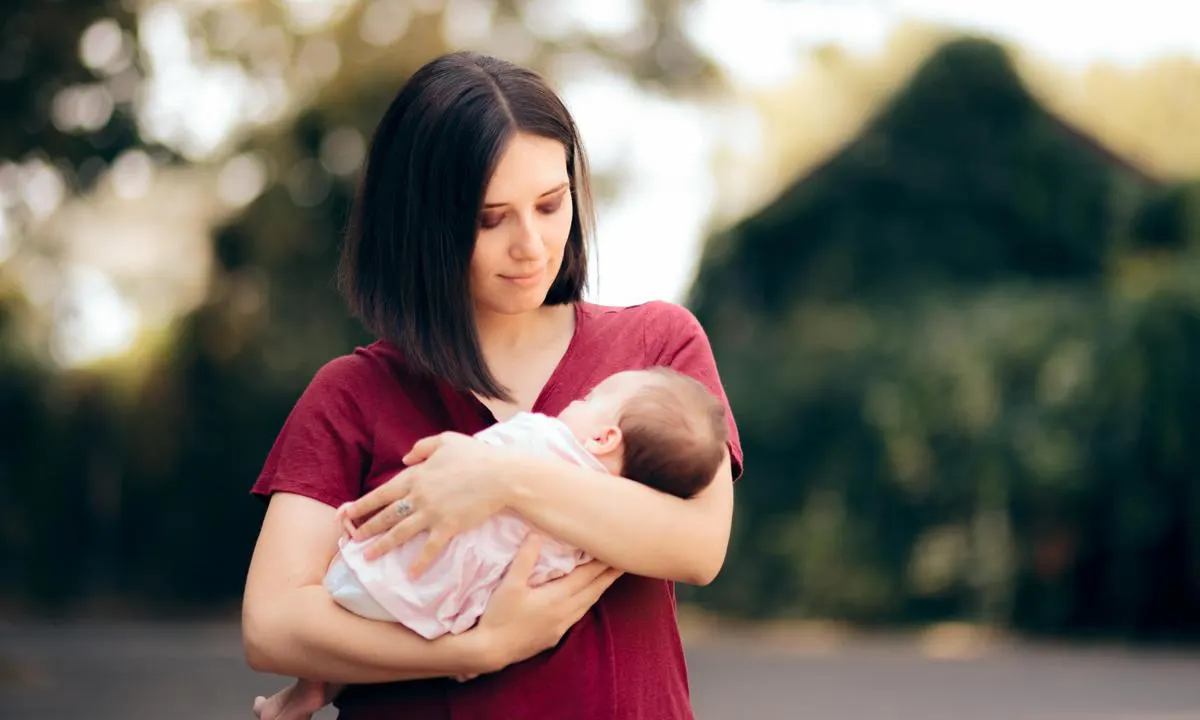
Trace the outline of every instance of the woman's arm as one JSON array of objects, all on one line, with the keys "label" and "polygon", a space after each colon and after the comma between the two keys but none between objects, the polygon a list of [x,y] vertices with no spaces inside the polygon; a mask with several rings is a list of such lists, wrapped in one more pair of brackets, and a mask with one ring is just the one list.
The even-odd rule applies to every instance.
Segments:
[{"label": "woman's arm", "polygon": [[488,637],[472,632],[427,641],[400,625],[363,619],[337,606],[321,583],[337,545],[339,531],[332,507],[299,495],[278,492],[271,498],[248,573],[243,606],[243,638],[247,661],[256,671],[343,683],[373,683],[495,671],[505,664],[487,644]]},{"label": "woman's arm", "polygon": [[[628,479],[531,458],[506,462],[503,467],[505,503],[547,533],[578,547],[609,564],[635,574],[706,586],[717,576],[725,560],[732,525],[734,464],[728,451],[708,488],[687,501],[655,490]],[[642,335],[646,353],[652,365],[666,366],[700,381],[725,404],[732,446],[740,467],[740,442],[708,339],[702,327],[689,310],[670,303],[654,302],[643,305]]]},{"label": "woman's arm", "polygon": [[249,571],[243,607],[243,635],[246,658],[254,670],[336,683],[371,683],[445,676],[475,675],[497,671],[557,645],[568,629],[576,623],[621,573],[599,561],[590,562],[564,577],[531,589],[529,582],[538,559],[539,539],[532,534],[522,545],[473,630],[429,641],[410,632],[399,624],[366,620],[341,609],[330,598],[321,583],[338,536],[333,507],[295,494],[273,494]]},{"label": "woman's arm", "polygon": [[[426,530],[430,531],[419,556],[409,568],[414,577],[423,573],[454,535],[476,526],[506,507],[518,512],[546,534],[579,547],[603,563],[629,573],[702,585],[712,582],[723,564],[731,530],[733,501],[732,463],[728,451],[710,486],[691,499],[680,499],[627,479],[574,466],[557,459],[540,459],[510,448],[496,447],[457,433],[445,433],[420,440],[403,460],[410,466],[383,485],[345,507],[346,517],[359,523],[353,535],[357,541],[375,538],[364,554],[371,560]],[[392,511],[376,512],[403,499],[411,509],[403,516]]]},{"label": "woman's arm", "polygon": [[[725,561],[732,521],[734,472],[741,472],[740,441],[706,336],[696,319],[685,309],[665,303],[651,303],[657,318],[645,324],[645,337],[658,336],[661,346],[646,350],[654,365],[664,365],[702,382],[726,404],[730,432],[729,449],[710,486],[692,499],[679,499],[626,479],[567,465],[561,461],[535,459],[509,448],[495,447],[457,433],[444,433],[419,440],[403,459],[407,469],[347,506],[346,516],[357,524],[355,540],[375,538],[365,552],[368,559],[379,555],[424,531],[430,532],[421,554],[409,569],[418,576],[455,535],[476,526],[507,507],[522,514],[545,533],[577,546],[605,563],[631,573],[702,585],[713,581]],[[389,505],[404,513],[378,511]]]},{"label": "woman's arm", "polygon": [[712,582],[724,563],[730,535],[733,509],[733,480],[728,452],[711,485],[691,499],[680,499],[627,479],[550,460],[529,457],[513,458],[500,467],[507,505],[546,533],[581,549],[605,563],[634,574],[702,585]]}]

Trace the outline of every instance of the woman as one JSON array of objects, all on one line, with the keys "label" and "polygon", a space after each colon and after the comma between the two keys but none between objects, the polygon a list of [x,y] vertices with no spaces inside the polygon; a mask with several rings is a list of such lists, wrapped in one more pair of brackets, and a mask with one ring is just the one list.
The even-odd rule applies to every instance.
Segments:
[{"label": "woman", "polygon": [[[740,447],[731,417],[730,451],[710,488],[686,501],[607,474],[531,460],[467,437],[521,410],[556,414],[606,376],[625,369],[665,365],[697,378],[725,400],[706,337],[691,313],[662,301],[618,310],[584,302],[590,205],[587,167],[575,125],[563,104],[536,74],[495,59],[461,52],[435,59],[412,76],[390,106],[373,139],[343,255],[340,283],[350,305],[379,341],[332,361],[318,372],[284,425],[253,491],[270,501],[248,575],[242,628],[248,661],[260,671],[352,684],[337,700],[342,718],[691,718],[686,672],[676,621],[673,581],[707,584],[723,564],[730,531],[733,481],[741,469]],[[527,547],[475,630],[429,642],[396,625],[357,618],[335,606],[320,584],[339,537],[334,508],[357,499],[350,511],[382,551],[427,528],[434,548],[506,507],[521,513],[544,532],[577,546],[598,559],[559,580],[531,590],[526,584],[536,547]]]}]

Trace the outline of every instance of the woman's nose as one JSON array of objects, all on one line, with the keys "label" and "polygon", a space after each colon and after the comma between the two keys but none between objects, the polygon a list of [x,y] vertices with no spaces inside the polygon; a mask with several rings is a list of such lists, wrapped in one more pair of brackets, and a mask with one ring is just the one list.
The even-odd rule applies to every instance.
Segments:
[{"label": "woman's nose", "polygon": [[544,248],[541,235],[535,222],[529,218],[525,218],[518,226],[510,246],[510,254],[514,259],[523,260],[537,259],[543,254]]}]

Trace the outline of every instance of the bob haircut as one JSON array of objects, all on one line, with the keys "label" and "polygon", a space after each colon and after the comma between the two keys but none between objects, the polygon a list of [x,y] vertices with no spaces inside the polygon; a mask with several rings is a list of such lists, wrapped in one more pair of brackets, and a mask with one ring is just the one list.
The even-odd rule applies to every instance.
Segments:
[{"label": "bob haircut", "polygon": [[559,141],[565,147],[573,217],[562,263],[544,301],[548,306],[579,302],[587,283],[587,257],[593,210],[587,162],[576,125],[562,101],[537,73],[499,59],[469,52],[457,52],[438,57],[415,72],[395,96],[373,136],[341,252],[338,285],[352,312],[372,334],[399,347],[412,370],[441,378],[455,388],[491,398],[512,399],[488,369],[482,355],[468,279],[486,187],[511,137],[521,132]]}]

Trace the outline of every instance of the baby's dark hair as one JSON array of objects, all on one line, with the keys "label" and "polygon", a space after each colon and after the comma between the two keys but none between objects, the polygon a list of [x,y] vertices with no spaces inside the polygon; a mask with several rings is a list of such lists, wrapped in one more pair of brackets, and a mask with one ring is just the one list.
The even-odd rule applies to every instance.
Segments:
[{"label": "baby's dark hair", "polygon": [[680,498],[692,497],[708,486],[723,460],[729,434],[724,404],[699,381],[665,367],[647,369],[652,378],[622,406],[618,425],[623,435],[624,454],[622,472],[624,476]]}]

